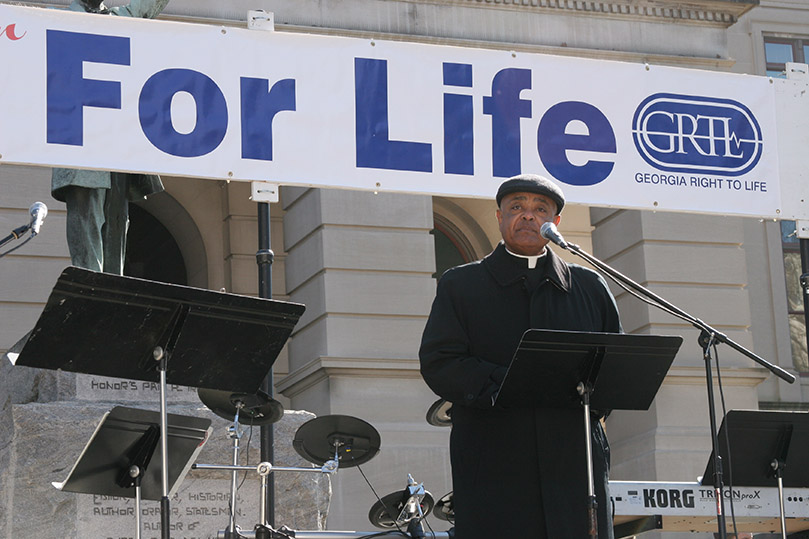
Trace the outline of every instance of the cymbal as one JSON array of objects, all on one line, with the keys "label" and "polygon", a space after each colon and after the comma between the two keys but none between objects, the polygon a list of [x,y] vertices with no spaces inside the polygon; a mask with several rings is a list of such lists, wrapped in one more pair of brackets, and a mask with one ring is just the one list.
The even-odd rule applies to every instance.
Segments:
[{"label": "cymbal", "polygon": [[[396,520],[401,512],[410,495],[408,490],[403,490],[386,495],[382,499],[375,502],[369,512],[368,518],[373,525],[380,528],[388,529],[396,527]],[[421,509],[424,516],[427,516],[433,508],[434,504],[433,498],[429,492],[426,491],[421,501]]]},{"label": "cymbal", "polygon": [[452,407],[452,403],[443,399],[439,399],[430,406],[426,416],[427,422],[431,425],[439,427],[447,427],[452,426],[451,412]]},{"label": "cymbal", "polygon": [[241,423],[255,426],[268,425],[276,422],[284,416],[284,409],[281,403],[269,396],[266,392],[259,390],[255,394],[241,393],[235,393],[227,391],[204,388],[198,388],[198,395],[203,404],[220,417],[231,420],[235,418],[238,408]]},{"label": "cymbal", "polygon": [[367,422],[354,417],[342,415],[326,415],[308,421],[299,427],[293,439],[293,446],[297,453],[310,462],[321,465],[335,457],[335,446],[337,446],[337,456],[340,467],[353,467],[371,460],[378,453],[381,443],[380,436],[377,430]]},{"label": "cymbal", "polygon": [[455,519],[453,500],[453,491],[440,498],[436,505],[433,514],[436,518],[454,523]]}]

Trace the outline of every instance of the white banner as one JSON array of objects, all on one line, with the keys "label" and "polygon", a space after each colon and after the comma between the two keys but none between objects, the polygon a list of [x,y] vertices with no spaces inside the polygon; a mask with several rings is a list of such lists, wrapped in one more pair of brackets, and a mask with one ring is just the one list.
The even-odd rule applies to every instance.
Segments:
[{"label": "white banner", "polygon": [[[515,52],[242,29],[96,15],[0,5],[0,50],[5,81],[0,88],[0,162],[146,172],[216,179],[263,180],[285,184],[491,198],[502,179],[521,172],[540,173],[560,182],[570,202],[604,206],[775,217],[809,217],[802,196],[782,190],[775,95],[798,100],[797,93],[774,91],[781,82],[759,77]],[[792,199],[788,212],[782,199]]]}]

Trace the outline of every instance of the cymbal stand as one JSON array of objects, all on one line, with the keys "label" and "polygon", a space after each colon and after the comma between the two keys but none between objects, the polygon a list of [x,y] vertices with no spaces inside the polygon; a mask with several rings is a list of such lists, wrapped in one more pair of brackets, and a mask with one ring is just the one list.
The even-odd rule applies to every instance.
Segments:
[{"label": "cymbal stand", "polygon": [[[237,531],[235,522],[236,510],[236,503],[238,475],[238,470],[233,469],[231,476],[230,521],[225,535],[226,539],[234,539],[240,537]],[[240,428],[239,421],[240,411],[245,407],[242,402],[236,402],[236,412],[233,424],[228,428],[229,436],[233,441],[233,464],[234,468],[238,466],[239,460],[240,442],[243,432]]]},{"label": "cymbal stand", "polygon": [[[273,529],[267,521],[266,505],[269,487],[269,477],[272,472],[302,472],[332,474],[337,472],[339,468],[339,462],[337,458],[337,450],[335,450],[335,458],[326,462],[319,468],[289,467],[276,467],[268,462],[262,462],[255,466],[248,466],[238,465],[236,459],[238,449],[234,447],[234,465],[193,464],[191,469],[231,471],[235,479],[239,471],[256,471],[261,478],[260,491],[260,523],[256,525],[256,531],[254,537],[261,538],[274,539],[287,536]],[[224,539],[234,539],[251,535],[241,535],[237,530],[235,524],[235,487],[236,483],[234,479],[231,488],[232,510],[230,524],[224,535]],[[234,446],[238,445],[238,438],[234,438]]]}]

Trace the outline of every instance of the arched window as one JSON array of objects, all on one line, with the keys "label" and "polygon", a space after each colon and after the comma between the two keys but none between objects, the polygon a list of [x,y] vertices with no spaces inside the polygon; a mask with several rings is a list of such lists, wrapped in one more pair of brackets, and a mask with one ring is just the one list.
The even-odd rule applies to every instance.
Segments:
[{"label": "arched window", "polygon": [[130,223],[127,235],[127,251],[124,271],[124,275],[155,281],[181,285],[187,285],[187,276],[186,265],[177,242],[165,226],[156,218],[146,210],[135,204],[129,204]]},{"label": "arched window", "polygon": [[430,232],[434,237],[435,249],[436,271],[433,275],[434,278],[438,278],[449,268],[473,261],[475,259],[474,254],[466,244],[465,239],[453,225],[445,219],[438,215],[434,215],[434,224],[435,228]]},{"label": "arched window", "polygon": [[452,267],[477,260],[486,255],[492,249],[492,245],[477,221],[487,217],[492,218],[493,212],[490,201],[476,201],[438,197],[433,198],[433,209],[434,229],[430,232],[434,237],[435,250],[436,270],[432,277],[438,278],[448,269]]}]

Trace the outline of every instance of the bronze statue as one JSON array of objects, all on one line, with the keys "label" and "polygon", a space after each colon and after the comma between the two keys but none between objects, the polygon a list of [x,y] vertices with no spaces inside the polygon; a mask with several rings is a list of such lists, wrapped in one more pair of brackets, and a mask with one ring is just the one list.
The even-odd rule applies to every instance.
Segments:
[{"label": "bronze statue", "polygon": [[[67,241],[73,265],[96,271],[123,275],[128,223],[128,204],[130,200],[138,200],[163,190],[162,182],[157,175],[136,174],[104,171],[54,168],[52,176],[52,196],[56,199],[65,202],[67,207]],[[126,6],[107,8],[101,0],[74,0],[68,8],[72,11],[144,18],[154,18],[165,8],[169,0],[133,0]]]}]

